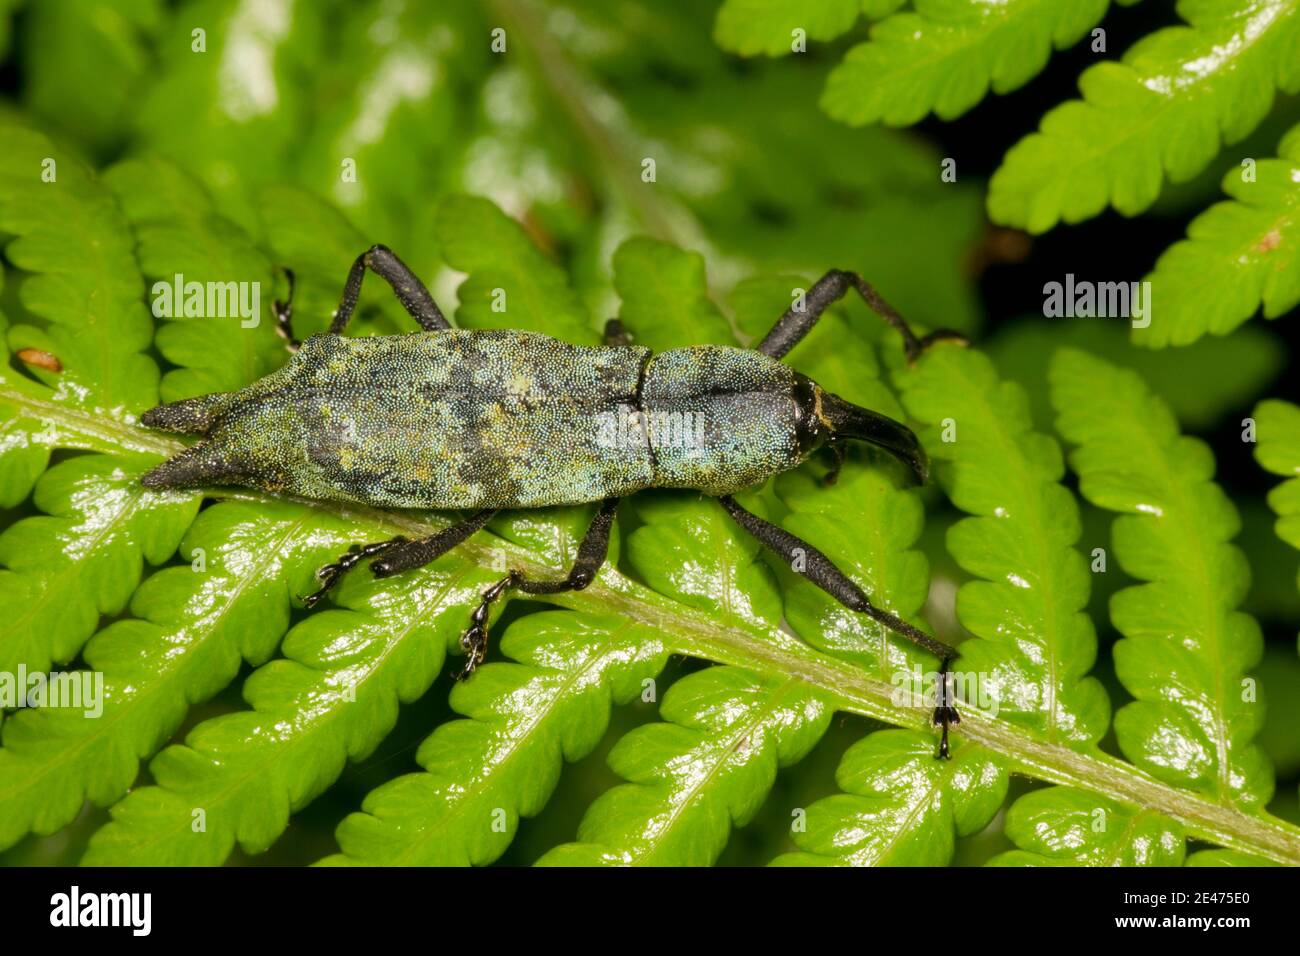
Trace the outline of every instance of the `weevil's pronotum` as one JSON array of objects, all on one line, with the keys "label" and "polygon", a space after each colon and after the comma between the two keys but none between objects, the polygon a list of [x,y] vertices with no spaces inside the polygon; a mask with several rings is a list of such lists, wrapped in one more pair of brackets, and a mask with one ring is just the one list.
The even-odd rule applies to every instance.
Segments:
[{"label": "weevil's pronotum", "polygon": [[[295,356],[286,366],[238,391],[206,395],[160,406],[143,415],[145,425],[204,437],[142,477],[147,488],[232,484],[320,499],[363,503],[377,507],[468,511],[470,516],[425,539],[394,539],[358,547],[318,572],[321,588],[303,601],[313,607],[343,574],[368,557],[377,578],[424,566],[466,540],[499,510],[600,502],[567,577],[537,581],[514,569],[484,591],[461,641],[469,659],[459,676],[468,678],[487,653],[489,607],[508,590],[540,595],[586,588],[604,563],[618,499],[647,488],[692,489],[717,498],[739,525],[840,602],[939,656],[941,667],[934,721],[943,728],[939,754],[948,756],[948,725],[959,721],[945,674],[957,651],[879,607],[818,549],[742,508],[732,494],[800,464],[817,448],[853,440],[870,443],[903,460],[923,482],[927,472],[926,455],[908,427],[831,394],[780,361],[809,331],[826,308],[853,287],[902,337],[910,360],[928,344],[864,280],[850,272],[831,270],[782,316],[755,349],[705,345],[659,352],[632,345],[618,320],[609,321],[605,347],[582,347],[529,331],[452,329],[423,283],[389,249],[376,245],[355,260],[329,330],[300,344],[292,336],[290,304],[276,302],[276,316]],[[386,280],[423,332],[347,339],[342,334],[355,308],[367,266]]]}]

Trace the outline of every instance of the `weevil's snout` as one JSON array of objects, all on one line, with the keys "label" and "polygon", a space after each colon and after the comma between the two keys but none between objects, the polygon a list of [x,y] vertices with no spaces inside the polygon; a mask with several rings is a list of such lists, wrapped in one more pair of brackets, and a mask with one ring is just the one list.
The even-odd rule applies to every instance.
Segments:
[{"label": "weevil's snout", "polygon": [[805,452],[829,440],[862,440],[885,451],[908,466],[922,484],[928,480],[929,464],[928,458],[915,433],[901,423],[881,414],[845,401],[800,375],[796,390],[796,402],[799,409],[801,446]]},{"label": "weevil's snout", "polygon": [[141,423],[148,427],[183,434],[208,434],[217,416],[227,405],[231,393],[214,393],[158,406],[147,411],[141,416]]}]

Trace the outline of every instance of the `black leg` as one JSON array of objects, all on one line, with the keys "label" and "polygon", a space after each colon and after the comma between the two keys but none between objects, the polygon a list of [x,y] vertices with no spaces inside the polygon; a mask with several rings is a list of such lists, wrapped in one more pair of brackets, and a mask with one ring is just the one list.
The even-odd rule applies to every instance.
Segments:
[{"label": "black leg", "polygon": [[941,658],[940,687],[937,692],[934,722],[944,727],[939,756],[948,757],[948,725],[960,721],[948,690],[947,665],[958,653],[955,649],[939,641],[888,611],[875,607],[864,592],[835,566],[822,552],[799,538],[745,510],[728,495],[718,499],[736,522],[764,545],[795,567],[795,557],[801,558],[802,574],[849,609],[865,614],[896,633]]},{"label": "black leg", "polygon": [[604,344],[608,346],[626,346],[632,344],[632,336],[621,321],[615,317],[606,321],[603,334]]},{"label": "black leg", "polygon": [[341,300],[329,329],[330,334],[341,334],[351,317],[359,296],[365,270],[367,266],[388,282],[401,304],[425,331],[447,330],[450,326],[424,284],[392,251],[382,245],[375,245],[357,258],[350,269]]},{"label": "black leg", "polygon": [[844,296],[850,288],[856,288],[869,307],[902,335],[908,361],[913,362],[932,341],[951,338],[965,341],[959,333],[946,330],[937,331],[919,339],[900,314],[882,298],[872,286],[855,273],[841,270],[830,270],[805,293],[801,310],[792,305],[781,317],[757,347],[757,351],[774,358],[782,358],[812,329],[826,308]]},{"label": "black leg", "polygon": [[321,585],[317,591],[302,598],[304,605],[309,609],[314,607],[339,581],[349,571],[364,559],[384,555],[383,559],[373,562],[371,568],[376,577],[385,577],[426,565],[457,546],[482,527],[495,512],[491,509],[486,509],[431,536],[413,541],[400,536],[387,541],[364,545],[354,545],[335,563],[324,566],[316,572]]},{"label": "black leg", "polygon": [[461,644],[467,653],[467,663],[457,675],[457,680],[464,680],[470,676],[485,657],[488,645],[488,624],[491,605],[511,588],[530,594],[551,594],[586,589],[606,560],[610,535],[619,499],[610,498],[603,501],[589,526],[579,547],[574,564],[565,578],[551,581],[529,581],[520,571],[514,570],[482,592],[480,602],[471,615],[471,624],[461,637]]},{"label": "black leg", "polygon": [[288,283],[287,296],[284,301],[277,299],[273,301],[273,310],[277,323],[277,332],[286,342],[286,346],[291,353],[296,353],[300,346],[300,340],[295,336],[292,326],[292,303],[295,285],[295,274],[291,269],[282,268]]}]

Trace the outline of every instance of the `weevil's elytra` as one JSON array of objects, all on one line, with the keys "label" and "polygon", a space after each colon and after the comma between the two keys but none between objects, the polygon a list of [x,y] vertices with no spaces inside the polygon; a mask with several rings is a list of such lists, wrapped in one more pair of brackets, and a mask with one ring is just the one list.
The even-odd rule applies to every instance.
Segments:
[{"label": "weevil's elytra", "polygon": [[[610,322],[604,347],[575,346],[536,332],[452,329],[421,282],[390,250],[376,245],[355,261],[330,330],[299,344],[292,334],[290,305],[276,302],[276,315],[295,355],[285,367],[236,392],[212,394],[157,407],[144,415],[146,425],[201,436],[201,440],[143,476],[151,488],[235,484],[318,499],[356,502],[379,507],[471,511],[473,515],[428,538],[361,545],[319,572],[322,588],[304,600],[311,607],[350,569],[366,558],[380,578],[428,564],[472,535],[498,510],[601,501],[570,574],[558,581],[535,581],[514,570],[484,592],[461,642],[469,656],[461,677],[470,675],[487,651],[489,605],[511,589],[537,594],[585,588],[604,563],[618,499],[650,487],[692,489],[717,498],[742,527],[787,559],[800,552],[805,575],[833,597],[939,656],[944,674],[956,651],[871,603],[866,594],[817,549],[744,509],[730,496],[804,462],[818,447],[865,440],[901,459],[924,481],[927,461],[915,435],[905,426],[826,391],[779,360],[810,330],[826,307],[854,287],[902,335],[910,359],[926,346],[869,285],[852,273],[832,270],[806,294],[803,309],[786,311],[757,349],[694,345],[658,353],[627,343],[621,324]],[[341,336],[355,306],[367,266],[386,279],[423,332],[351,339]],[[943,680],[934,719],[942,728],[940,755],[948,754],[948,726],[960,719]]]}]

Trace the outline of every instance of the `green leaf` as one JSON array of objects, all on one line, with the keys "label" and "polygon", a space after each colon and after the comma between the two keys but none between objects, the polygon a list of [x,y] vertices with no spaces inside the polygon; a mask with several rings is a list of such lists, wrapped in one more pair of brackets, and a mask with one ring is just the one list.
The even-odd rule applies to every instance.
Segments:
[{"label": "green leaf", "polygon": [[489,577],[454,558],[445,558],[423,570],[385,582],[349,580],[342,593],[355,596],[353,609],[318,612],[295,626],[283,640],[282,657],[256,670],[243,686],[250,709],[206,720],[188,733],[185,744],[168,747],[149,763],[155,785],[136,789],[112,809],[113,821],[94,835],[83,862],[92,865],[218,865],[227,859],[236,842],[248,853],[263,852],[287,827],[289,815],[307,804],[336,780],[347,759],[362,759],[393,727],[399,702],[410,702],[423,694],[441,669],[447,646],[457,641],[467,619],[465,611]]},{"label": "green leaf", "polygon": [[307,589],[313,570],[347,546],[346,526],[328,513],[302,505],[225,502],[204,510],[186,532],[180,551],[191,564],[161,571],[142,582],[130,601],[134,618],[116,621],[91,638],[83,653],[89,672],[102,678],[102,712],[87,720],[81,710],[31,709],[19,711],[4,727],[4,748],[0,750],[0,845],[7,846],[29,829],[48,834],[71,822],[87,799],[104,806],[123,797],[138,775],[140,759],[154,753],[180,725],[190,705],[210,698],[233,680],[243,659],[257,666],[267,661],[288,628],[291,595]]},{"label": "green leaf", "polygon": [[[1255,457],[1263,469],[1288,479],[1270,491],[1268,498],[1269,505],[1278,516],[1276,530],[1279,537],[1294,547],[1300,550],[1300,407],[1280,400],[1265,400],[1257,406],[1254,413],[1257,441]],[[1296,584],[1300,588],[1300,576]]]},{"label": "green leaf", "polygon": [[160,0],[44,0],[30,5],[22,40],[25,49],[41,51],[27,59],[23,94],[25,105],[49,125],[66,130],[82,142],[103,150],[123,137],[127,110],[136,104],[136,88],[152,63],[151,43],[162,22],[164,6]]},{"label": "green leaf", "polygon": [[950,761],[934,759],[934,741],[927,735],[903,730],[876,731],[846,751],[835,778],[844,793],[825,798],[807,808],[806,822],[792,831],[793,838],[802,851],[777,857],[775,865],[940,866],[950,862],[955,832],[964,836],[980,831],[993,818],[1006,796],[1008,777],[998,757],[981,748],[957,743]]},{"label": "green leaf", "polygon": [[[167,402],[214,392],[237,390],[280,366],[289,356],[276,333],[272,310],[273,286],[270,264],[240,227],[217,214],[204,187],[170,161],[154,158],[122,162],[105,173],[105,182],[116,194],[136,234],[142,271],[152,280],[150,299],[157,306],[165,289],[171,289],[170,307],[156,336],[157,348],[170,362],[183,367],[168,372],[162,380],[161,397]],[[186,293],[174,295],[178,281],[182,288],[196,281],[206,289],[201,316],[185,316]],[[208,283],[218,284],[225,299],[207,298]],[[248,318],[237,310],[245,304],[251,306]]]},{"label": "green leaf", "polygon": [[1148,810],[1131,810],[1099,796],[1063,787],[1052,787],[1030,792],[1017,800],[1007,812],[1005,833],[1020,849],[998,855],[989,864],[997,866],[1181,866],[1186,852],[1182,827],[1166,817]]},{"label": "green leaf", "polygon": [[1097,506],[1122,514],[1113,523],[1113,554],[1125,572],[1147,583],[1119,591],[1111,600],[1111,620],[1124,637],[1113,649],[1117,677],[1137,700],[1119,709],[1114,722],[1120,748],[1130,760],[1160,779],[1210,795],[1216,801],[1254,807],[1267,802],[1273,791],[1273,774],[1267,758],[1252,741],[1263,722],[1263,708],[1254,695],[1244,693],[1246,674],[1259,660],[1263,642],[1255,620],[1235,609],[1249,586],[1249,569],[1244,555],[1229,543],[1240,527],[1237,511],[1213,479],[1214,459],[1208,447],[1199,440],[1181,436],[1169,408],[1134,374],[1079,351],[1066,349],[1054,356],[1050,375],[1059,431],[1076,448],[1070,459],[1084,497]]},{"label": "green leaf", "polygon": [[1021,87],[1044,68],[1053,48],[1062,49],[1076,42],[1099,22],[1108,8],[1109,0],[1076,0],[1067,4],[1052,0],[1008,0],[997,4],[974,0],[914,0],[915,12],[901,12],[873,26],[870,41],[854,47],[829,77],[820,105],[832,117],[856,126],[883,120],[892,125],[910,125],[932,111],[942,119],[953,119],[975,106],[991,88],[1000,95]]},{"label": "green leaf", "polygon": [[1147,279],[1151,282],[1151,301],[1159,304],[1149,327],[1133,330],[1134,341],[1144,346],[1185,345],[1208,333],[1224,336],[1255,314],[1262,305],[1265,318],[1275,319],[1300,304],[1300,149],[1300,125],[1290,131],[1279,146],[1277,159],[1263,159],[1254,164],[1253,178],[1247,181],[1244,168],[1233,170],[1224,177],[1223,188],[1233,200],[1218,203],[1197,217],[1188,228],[1188,237],[1166,250]]},{"label": "green leaf", "polygon": [[822,41],[834,39],[851,28],[864,8],[874,7],[877,16],[882,5],[875,0],[755,0],[726,0],[718,12],[713,35],[720,47],[743,56],[761,55],[778,56],[793,53],[794,31],[799,28],[807,39]]},{"label": "green leaf", "polygon": [[665,721],[636,728],[620,740],[609,755],[610,767],[630,782],[604,793],[587,811],[578,830],[578,843],[555,847],[538,862],[543,865],[709,865],[726,845],[732,826],[743,826],[754,816],[773,783],[778,767],[796,763],[819,741],[829,723],[832,713],[825,696],[808,689],[799,679],[769,681],[736,667],[712,667],[679,680],[666,694],[660,712]]},{"label": "green leaf", "polygon": [[955,506],[971,515],[950,527],[947,537],[948,550],[963,569],[980,579],[962,584],[957,597],[957,617],[978,639],[961,644],[960,672],[977,677],[981,701],[987,695],[998,716],[1038,731],[1049,740],[1078,746],[1096,743],[1108,728],[1109,704],[1100,682],[1088,675],[1096,658],[1096,634],[1085,612],[1090,589],[1087,563],[1074,545],[1082,534],[1077,503],[1061,482],[1065,464],[1057,441],[1032,429],[1025,392],[1018,384],[999,380],[991,362],[977,351],[942,344],[930,350],[901,382],[908,411],[927,426],[922,439],[933,457],[950,465],[940,469],[940,479]]},{"label": "green leaf", "polygon": [[451,699],[453,708],[470,719],[447,722],[422,744],[416,758],[426,772],[401,776],[382,785],[366,797],[362,811],[344,819],[337,833],[342,854],[322,861],[328,864],[401,865],[482,865],[497,859],[513,839],[520,817],[534,816],[544,807],[556,785],[564,761],[574,762],[592,751],[604,735],[613,703],[625,703],[641,694],[666,663],[667,653],[655,631],[626,620],[556,611],[528,615],[512,624],[501,639],[501,651],[517,663],[490,663],[480,668],[473,680],[455,685]]},{"label": "green leaf", "polygon": [[1083,98],[1060,105],[1044,116],[1039,131],[1024,138],[1010,150],[991,180],[988,207],[993,221],[1042,233],[1061,221],[1073,223],[1088,219],[1110,205],[1126,216],[1138,215],[1156,200],[1165,177],[1176,183],[1190,180],[1214,158],[1223,143],[1233,144],[1248,135],[1269,112],[1277,89],[1290,93],[1300,90],[1300,0],[1181,0],[1178,12],[1190,25],[1166,28],[1144,38],[1125,54],[1123,62],[1103,61],[1083,72],[1079,83]]},{"label": "green leaf", "polygon": [[36,484],[33,503],[46,515],[26,518],[9,526],[0,537],[0,562],[9,570],[0,572],[0,606],[7,608],[4,634],[0,638],[0,672],[14,672],[22,665],[30,672],[47,671],[53,662],[65,662],[74,657],[95,629],[101,614],[115,615],[124,608],[139,583],[145,559],[159,565],[174,553],[184,532],[198,511],[201,496],[192,492],[151,492],[140,485],[139,476],[158,461],[150,456],[78,456],[48,469]]},{"label": "green leaf", "polygon": [[436,214],[438,237],[449,265],[472,275],[458,289],[457,324],[470,328],[512,328],[542,332],[575,343],[593,343],[599,340],[584,307],[571,290],[565,273],[538,251],[519,226],[485,198],[452,195],[442,201]]},{"label": "green leaf", "polygon": [[64,371],[41,374],[47,384],[57,384],[57,398],[119,417],[125,412],[140,412],[156,403],[158,373],[153,361],[139,352],[150,343],[151,325],[142,301],[143,286],[127,225],[112,196],[74,157],[39,134],[17,126],[0,129],[6,149],[0,155],[0,232],[17,235],[4,249],[11,264],[32,274],[18,290],[24,308],[51,323],[44,331],[18,325],[8,332],[12,349],[34,347],[54,353]]},{"label": "green leaf", "polygon": [[706,343],[736,345],[735,338],[728,323],[708,297],[703,256],[656,240],[640,237],[623,242],[613,256],[614,282],[622,301],[619,316],[626,327],[639,330],[634,343],[659,351]]}]

